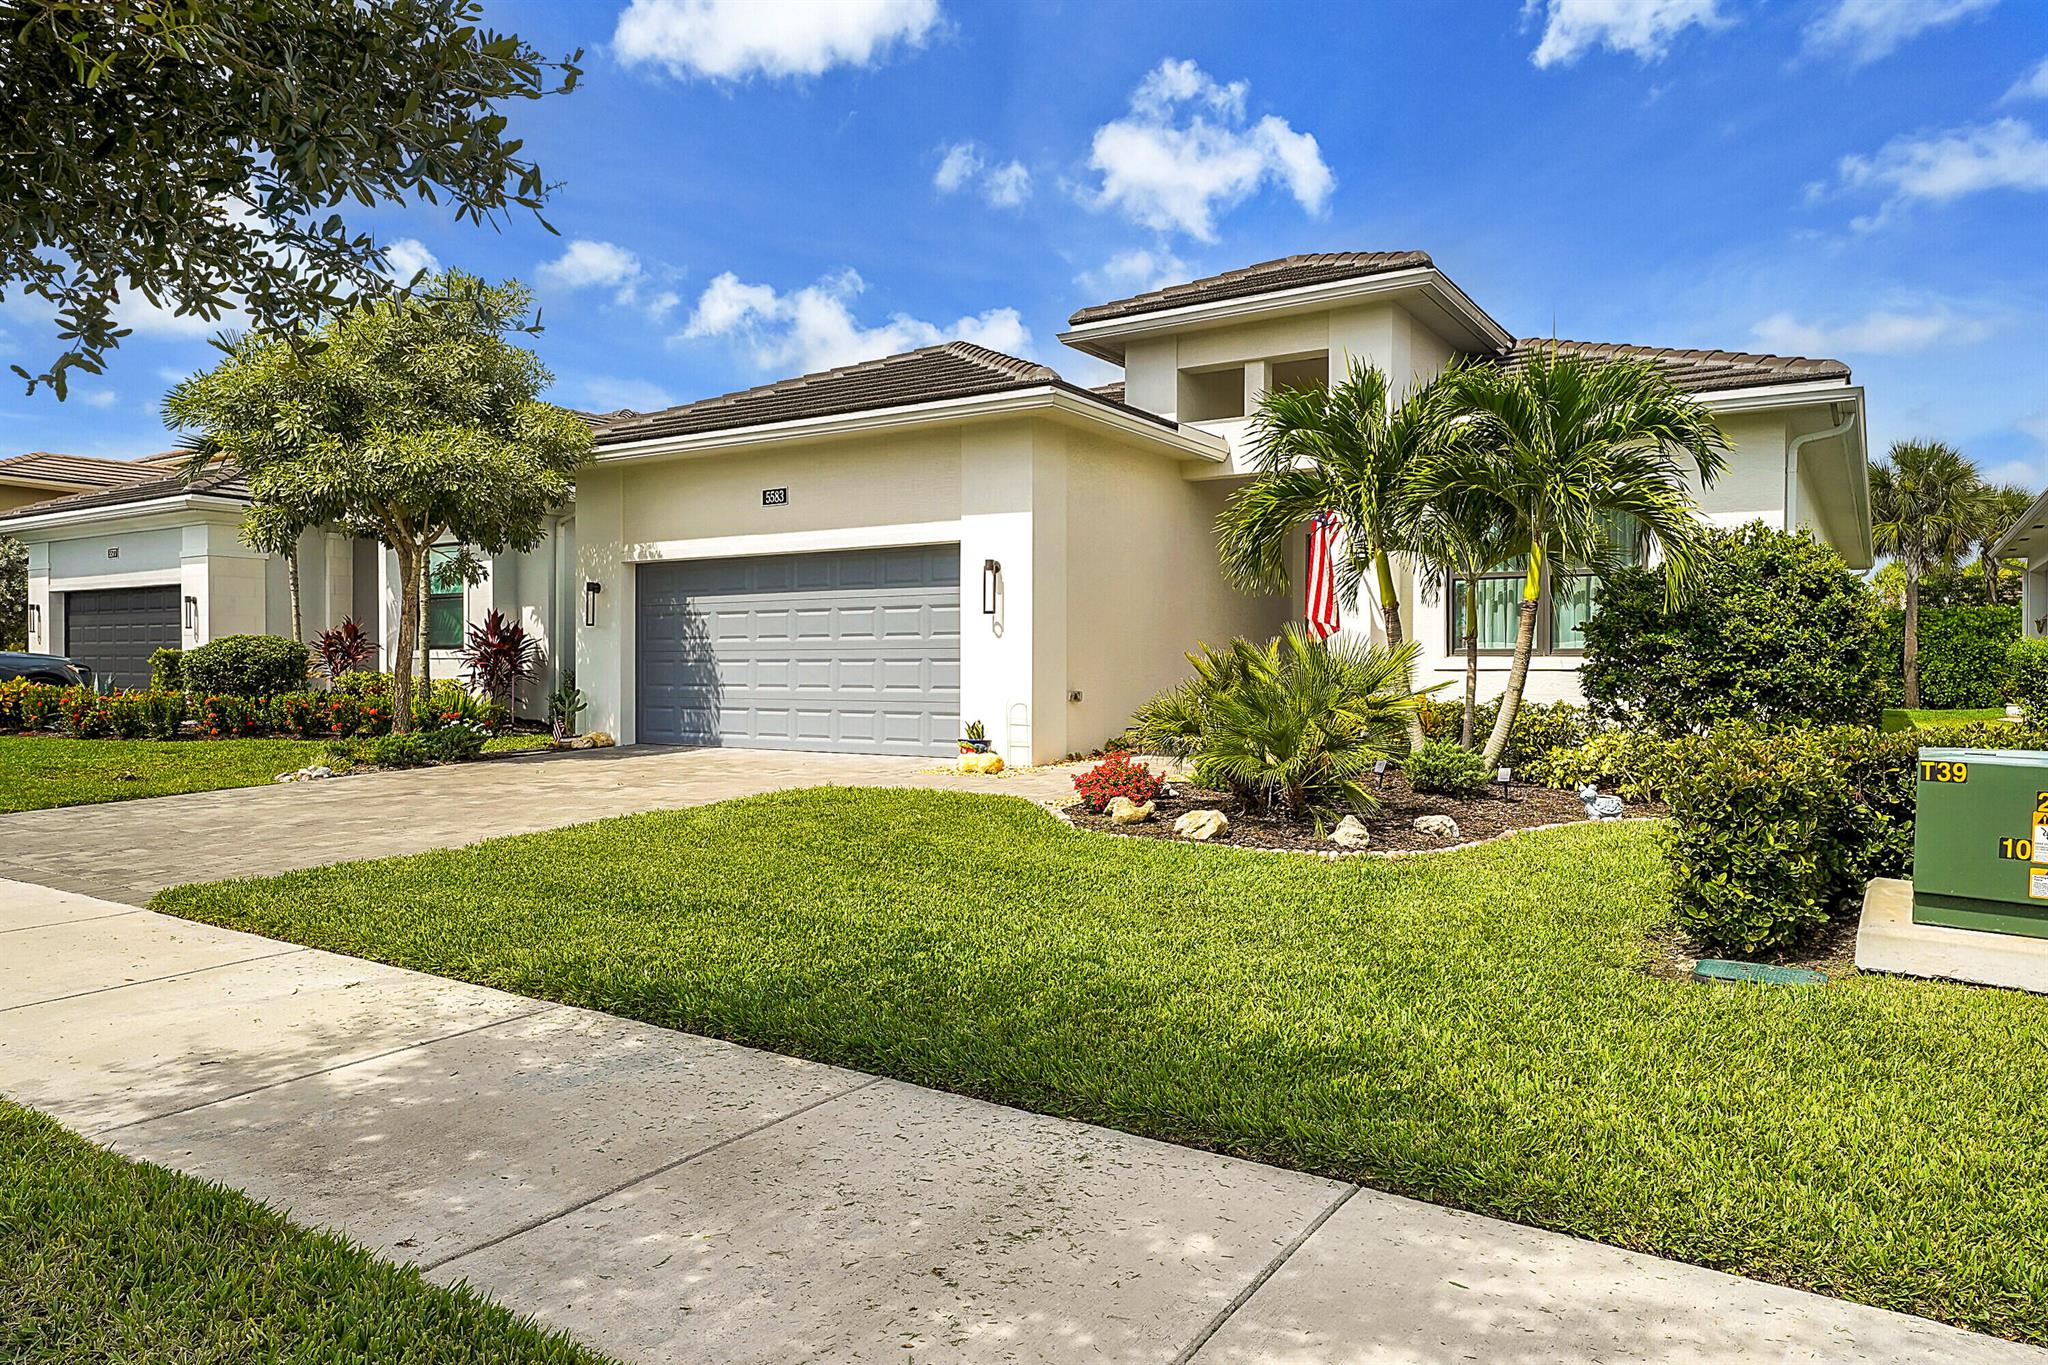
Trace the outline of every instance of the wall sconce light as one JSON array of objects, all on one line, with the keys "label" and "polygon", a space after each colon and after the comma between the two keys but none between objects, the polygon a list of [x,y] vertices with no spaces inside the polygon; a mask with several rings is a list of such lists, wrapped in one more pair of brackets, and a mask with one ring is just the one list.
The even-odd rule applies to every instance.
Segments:
[{"label": "wall sconce light", "polygon": [[41,604],[31,602],[28,606],[28,621],[29,633],[40,636],[42,611]]},{"label": "wall sconce light", "polygon": [[997,598],[1001,567],[998,561],[992,558],[985,560],[983,568],[982,589],[982,611],[984,615],[993,616],[997,610]]},{"label": "wall sconce light", "polygon": [[598,597],[602,590],[601,584],[593,579],[584,584],[584,625],[594,627],[597,623],[597,605]]},{"label": "wall sconce light", "polygon": [[197,610],[198,600],[195,596],[187,595],[183,599],[186,629],[196,631],[197,627]]}]

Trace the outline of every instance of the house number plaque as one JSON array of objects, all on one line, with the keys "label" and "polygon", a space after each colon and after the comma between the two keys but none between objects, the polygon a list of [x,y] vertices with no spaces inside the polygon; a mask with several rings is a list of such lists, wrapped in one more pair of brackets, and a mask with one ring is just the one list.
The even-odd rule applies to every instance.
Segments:
[{"label": "house number plaque", "polygon": [[762,506],[780,506],[788,504],[789,490],[785,487],[763,489],[762,496]]}]

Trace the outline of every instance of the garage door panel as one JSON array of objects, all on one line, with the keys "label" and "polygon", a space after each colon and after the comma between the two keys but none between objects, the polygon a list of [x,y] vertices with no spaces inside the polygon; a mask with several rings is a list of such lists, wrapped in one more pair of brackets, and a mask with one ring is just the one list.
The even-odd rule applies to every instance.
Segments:
[{"label": "garage door panel", "polygon": [[180,647],[179,587],[167,586],[102,590],[65,593],[65,652],[94,668],[97,679],[109,687],[136,689],[148,687],[150,677],[149,658],[157,649]]},{"label": "garage door panel", "polygon": [[641,566],[638,573],[640,735],[651,742],[920,754],[949,752],[958,730],[959,647],[958,548],[945,546]]}]

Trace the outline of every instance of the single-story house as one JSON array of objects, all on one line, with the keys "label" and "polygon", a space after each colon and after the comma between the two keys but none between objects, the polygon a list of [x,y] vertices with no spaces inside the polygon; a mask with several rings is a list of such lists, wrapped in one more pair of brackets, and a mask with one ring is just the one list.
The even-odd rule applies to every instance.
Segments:
[{"label": "single-story house", "polygon": [[152,455],[133,460],[119,460],[37,451],[0,459],[0,512],[76,493],[157,480],[171,472],[166,463],[185,459],[183,452]]},{"label": "single-story house", "polygon": [[[1419,251],[1293,256],[1079,310],[1060,340],[1121,370],[1120,381],[1084,388],[1045,365],[952,341],[654,412],[595,415],[596,455],[547,547],[491,566],[490,580],[448,602],[451,623],[496,606],[519,612],[591,700],[582,722],[633,742],[940,755],[976,719],[1011,762],[1043,762],[1102,743],[1144,698],[1186,675],[1185,652],[1197,642],[1270,636],[1301,612],[1298,597],[1248,597],[1223,581],[1214,550],[1214,522],[1230,493],[1251,476],[1245,417],[1268,386],[1323,381],[1355,359],[1381,366],[1399,387],[1425,381],[1459,358],[1513,366],[1538,347],[1650,359],[1716,413],[1734,446],[1728,471],[1700,500],[1713,520],[1809,528],[1859,568],[1872,562],[1861,391],[1839,361],[1515,338]],[[281,629],[281,567],[239,547],[232,479],[76,495],[0,517],[0,531],[29,542],[39,647],[68,650],[101,609],[95,592],[150,589],[147,630],[191,644],[231,630]],[[314,531],[302,551],[310,629],[352,612],[391,639],[396,625],[387,554]],[[1543,614],[1531,696],[1574,696],[1584,584],[1560,579]],[[1400,584],[1427,683],[1462,677],[1449,611],[1458,596],[1405,570]],[[1480,629],[1489,692],[1504,682],[1513,580],[1483,584]],[[1377,632],[1376,609],[1352,603],[1346,628]]]},{"label": "single-story house", "polygon": [[2022,635],[2029,638],[2048,636],[2048,491],[2036,499],[1991,551],[1995,560],[2023,559],[2026,565],[2022,581]]}]

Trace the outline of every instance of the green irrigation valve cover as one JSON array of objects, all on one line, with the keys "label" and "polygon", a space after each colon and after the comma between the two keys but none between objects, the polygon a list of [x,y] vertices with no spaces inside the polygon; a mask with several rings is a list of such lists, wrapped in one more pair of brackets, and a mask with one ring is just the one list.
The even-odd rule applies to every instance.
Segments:
[{"label": "green irrigation valve cover", "polygon": [[1912,918],[1915,923],[2048,938],[2048,753],[2016,750],[1925,748],[1919,751],[1916,779]]},{"label": "green irrigation valve cover", "polygon": [[1789,967],[1722,959],[1701,959],[1695,965],[1693,977],[1701,981],[1752,982],[1777,985],[1801,985],[1824,984],[1827,978],[1823,972],[1809,968]]}]

